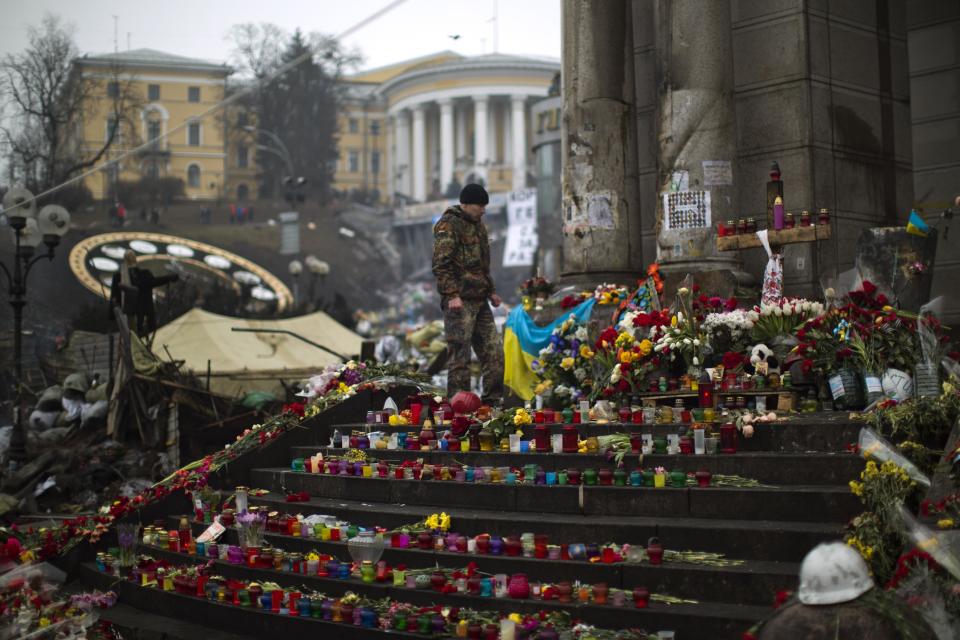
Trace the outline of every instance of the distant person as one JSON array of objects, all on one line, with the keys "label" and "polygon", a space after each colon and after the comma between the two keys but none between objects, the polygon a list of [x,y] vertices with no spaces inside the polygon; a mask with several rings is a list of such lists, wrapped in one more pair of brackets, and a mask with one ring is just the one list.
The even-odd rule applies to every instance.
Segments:
[{"label": "distant person", "polygon": [[142,222],[147,222],[148,218],[148,211],[146,207],[142,206],[139,211],[139,217]]},{"label": "distant person", "polygon": [[129,328],[141,337],[153,332],[156,328],[156,320],[153,296],[153,289],[178,280],[179,276],[175,274],[156,276],[148,269],[137,267],[137,255],[131,250],[127,250],[124,255],[123,263],[120,270],[114,273],[111,283],[111,307],[118,306],[127,318]]},{"label": "distant person", "polygon": [[253,222],[254,218],[254,209],[252,205],[248,205],[246,209],[246,215],[248,222]]},{"label": "distant person", "polygon": [[121,227],[125,226],[126,221],[127,217],[127,211],[125,207],[122,202],[119,202],[117,206],[117,226]]},{"label": "distant person", "polygon": [[245,209],[242,205],[237,207],[237,220],[238,224],[243,224],[245,220]]},{"label": "distant person", "polygon": [[117,221],[118,203],[114,201],[114,204],[109,207],[108,212],[108,217],[109,223],[111,227],[117,227]]},{"label": "distant person", "polygon": [[237,208],[236,204],[232,203],[229,206],[229,224],[235,224],[237,216]]},{"label": "distant person", "polygon": [[160,226],[160,215],[161,217],[159,207],[152,207],[150,218],[151,218],[151,223],[156,226]]}]

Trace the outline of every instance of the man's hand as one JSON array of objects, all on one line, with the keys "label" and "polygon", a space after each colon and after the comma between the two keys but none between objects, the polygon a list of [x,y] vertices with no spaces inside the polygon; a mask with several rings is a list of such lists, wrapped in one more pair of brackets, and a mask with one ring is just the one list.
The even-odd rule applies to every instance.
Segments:
[{"label": "man's hand", "polygon": [[463,302],[459,296],[455,296],[450,298],[447,304],[447,307],[449,311],[462,310],[463,308]]},{"label": "man's hand", "polygon": [[493,307],[498,307],[502,304],[502,300],[498,294],[494,293],[488,298]]}]

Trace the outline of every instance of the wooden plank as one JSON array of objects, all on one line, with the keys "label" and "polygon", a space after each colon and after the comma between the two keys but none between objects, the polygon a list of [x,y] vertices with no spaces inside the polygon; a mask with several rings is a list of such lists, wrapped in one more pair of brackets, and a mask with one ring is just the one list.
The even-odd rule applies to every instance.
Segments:
[{"label": "wooden plank", "polygon": [[[798,243],[811,242],[829,239],[831,235],[831,225],[812,225],[807,227],[797,227],[778,231],[774,230],[769,231],[768,238],[772,247]],[[730,251],[742,249],[761,247],[762,245],[756,234],[742,234],[733,236],[716,237],[716,246],[719,251]]]}]

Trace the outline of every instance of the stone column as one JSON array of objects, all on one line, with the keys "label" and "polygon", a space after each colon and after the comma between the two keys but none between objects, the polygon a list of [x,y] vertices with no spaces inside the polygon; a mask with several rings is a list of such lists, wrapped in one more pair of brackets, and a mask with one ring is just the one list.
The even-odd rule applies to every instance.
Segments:
[{"label": "stone column", "polygon": [[[468,156],[467,137],[467,112],[465,103],[455,103],[454,115],[455,125],[455,171],[460,165],[460,159]],[[460,182],[464,182],[462,173],[459,177]]]},{"label": "stone column", "polygon": [[425,108],[422,103],[416,105],[413,110],[413,142],[412,175],[412,197],[421,202],[426,199],[427,189],[425,172],[426,162],[426,141],[425,118]]},{"label": "stone column", "polygon": [[488,96],[476,96],[474,99],[474,146],[475,152],[474,163],[475,167],[474,171],[485,180],[487,176],[487,162],[489,158],[488,145]]},{"label": "stone column", "polygon": [[511,114],[512,164],[512,187],[514,191],[526,188],[526,170],[527,166],[525,96],[515,94],[511,99]]},{"label": "stone column", "polygon": [[401,110],[395,115],[396,127],[395,131],[396,143],[396,153],[395,164],[396,168],[394,174],[397,178],[396,190],[409,197],[412,193],[411,183],[412,165],[410,155],[410,113],[406,110]]},{"label": "stone column", "polygon": [[562,195],[564,231],[562,276],[566,282],[632,281],[643,272],[645,265],[641,248],[641,224],[638,186],[636,134],[635,127],[632,4],[630,0],[607,0],[599,3],[588,0],[562,0],[563,126],[562,141],[563,165]]},{"label": "stone column", "polygon": [[[729,0],[717,0],[705,3],[697,0],[659,0],[656,6],[660,87],[658,98],[658,260],[664,273],[682,278],[686,273],[725,270],[731,272],[738,269],[737,253],[717,253],[715,242],[717,221],[736,218],[736,194],[733,183],[733,168],[736,157],[736,128]],[[711,216],[710,227],[696,229],[667,230],[662,194],[674,190],[709,193]]]},{"label": "stone column", "polygon": [[448,98],[440,101],[440,144],[441,150],[440,177],[441,191],[445,192],[454,177],[455,154],[454,145],[453,100]]}]

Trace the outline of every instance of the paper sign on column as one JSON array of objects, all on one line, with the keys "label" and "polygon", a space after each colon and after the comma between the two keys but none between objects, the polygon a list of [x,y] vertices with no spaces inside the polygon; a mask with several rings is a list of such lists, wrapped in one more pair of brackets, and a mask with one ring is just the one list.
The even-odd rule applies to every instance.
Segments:
[{"label": "paper sign on column", "polygon": [[529,266],[533,265],[538,244],[536,204],[536,189],[511,192],[507,202],[507,215],[508,227],[503,262],[503,267]]}]

